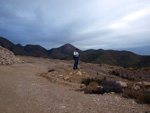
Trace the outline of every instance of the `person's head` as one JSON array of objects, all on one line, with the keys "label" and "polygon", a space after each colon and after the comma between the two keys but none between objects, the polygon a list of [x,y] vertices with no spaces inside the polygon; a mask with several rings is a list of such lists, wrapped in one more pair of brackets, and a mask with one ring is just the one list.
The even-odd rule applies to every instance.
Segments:
[{"label": "person's head", "polygon": [[77,51],[78,51],[77,47],[76,50]]}]

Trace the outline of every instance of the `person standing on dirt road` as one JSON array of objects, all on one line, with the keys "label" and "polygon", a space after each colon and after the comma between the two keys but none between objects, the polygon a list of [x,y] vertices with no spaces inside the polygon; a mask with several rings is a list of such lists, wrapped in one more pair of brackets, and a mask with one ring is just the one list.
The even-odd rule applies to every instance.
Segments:
[{"label": "person standing on dirt road", "polygon": [[76,49],[73,53],[74,62],[74,66],[73,69],[78,69],[78,61],[79,53],[77,47]]}]

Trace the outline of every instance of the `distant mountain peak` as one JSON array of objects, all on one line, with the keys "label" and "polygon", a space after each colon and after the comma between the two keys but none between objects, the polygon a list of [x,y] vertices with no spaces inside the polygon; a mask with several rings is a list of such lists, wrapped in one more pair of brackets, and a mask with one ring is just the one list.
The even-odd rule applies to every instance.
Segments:
[{"label": "distant mountain peak", "polygon": [[76,48],[74,46],[69,43],[67,43],[61,46],[62,47],[73,47]]},{"label": "distant mountain peak", "polygon": [[43,51],[41,50],[47,51],[45,48],[39,45],[34,45],[28,44],[24,47],[24,51],[25,50],[29,51],[27,50],[31,51],[29,50],[38,51]]},{"label": "distant mountain peak", "polygon": [[74,46],[70,44],[71,43],[67,43],[62,46]]},{"label": "distant mountain peak", "polygon": [[76,49],[76,47],[68,43],[66,44],[65,44],[58,48],[69,51],[71,50],[72,51]]}]

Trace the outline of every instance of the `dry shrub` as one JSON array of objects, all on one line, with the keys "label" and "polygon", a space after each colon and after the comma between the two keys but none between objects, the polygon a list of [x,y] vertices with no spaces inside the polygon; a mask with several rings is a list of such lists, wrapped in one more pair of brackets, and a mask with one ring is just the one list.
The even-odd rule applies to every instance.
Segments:
[{"label": "dry shrub", "polygon": [[136,90],[129,88],[125,89],[124,89],[123,93],[123,97],[135,99],[138,103],[146,104],[150,104],[150,92],[147,91],[143,89],[139,90]]},{"label": "dry shrub", "polygon": [[86,85],[87,86],[92,82],[97,82],[98,84],[102,81],[101,80],[92,78],[86,78],[82,79],[82,82],[81,83]]},{"label": "dry shrub", "polygon": [[88,93],[93,94],[91,93],[96,94],[102,94],[111,92],[120,93],[122,92],[122,86],[121,88],[120,84],[116,83],[116,81],[108,81],[104,79],[103,80],[95,79],[83,79],[82,83],[86,85],[87,86],[85,90],[85,93]]},{"label": "dry shrub", "polygon": [[133,84],[129,84],[128,87],[129,88],[121,89],[123,88],[119,85],[121,84],[116,83],[116,81],[108,81],[103,79],[103,80],[96,79],[92,79],[88,78],[89,79],[83,79],[82,82],[84,84],[87,86],[84,90],[85,93],[94,94],[102,94],[112,92],[118,93],[122,93],[123,97],[127,98],[131,98],[136,100],[139,103],[146,104],[150,104],[150,91],[146,90],[148,89],[144,89],[136,90],[132,89]]},{"label": "dry shrub", "polygon": [[122,93],[122,88],[120,84],[116,83],[116,81],[102,81],[100,84],[101,87],[102,85],[104,94],[106,91],[106,93],[113,92],[118,93]]},{"label": "dry shrub", "polygon": [[97,82],[90,82],[90,83],[85,90],[85,93],[88,93],[93,94],[94,92],[94,94],[98,92],[96,91],[100,90],[99,87],[99,86]]}]

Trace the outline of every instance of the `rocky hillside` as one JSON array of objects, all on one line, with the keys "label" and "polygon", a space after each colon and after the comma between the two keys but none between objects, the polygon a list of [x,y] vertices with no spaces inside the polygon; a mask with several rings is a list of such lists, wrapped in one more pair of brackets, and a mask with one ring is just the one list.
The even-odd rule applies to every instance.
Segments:
[{"label": "rocky hillside", "polygon": [[19,59],[15,57],[14,53],[13,53],[10,51],[0,46],[0,64],[5,65],[12,64],[17,62],[21,62],[20,61]]},{"label": "rocky hillside", "polygon": [[[91,50],[81,51],[80,49],[80,60],[84,62],[94,63],[99,64],[106,64],[118,66],[131,67],[149,67],[150,65],[150,56],[144,56],[138,55],[134,53],[127,51],[121,51],[109,50],[105,50],[101,49],[95,50],[89,49]],[[14,53],[15,55],[32,56],[37,57],[41,57],[55,59],[68,60],[72,60],[72,54],[76,47],[70,44],[66,44],[62,46],[57,48],[53,48],[49,50],[47,50],[39,45],[29,45],[23,46],[20,44],[15,45],[15,44],[4,38],[0,37],[0,46],[1,46],[8,49]]]},{"label": "rocky hillside", "polygon": [[[102,64],[102,63],[112,65],[121,66],[148,66],[148,65],[150,66],[148,63],[143,63],[143,65],[140,64],[142,63],[138,63],[145,57],[143,56],[141,56],[128,51],[122,51],[108,50],[104,50],[100,49],[98,50],[89,50],[82,52],[81,53],[81,60],[85,62],[95,63]],[[149,56],[147,60],[150,59],[150,58]]]},{"label": "rocky hillside", "polygon": [[[71,55],[72,56],[73,51],[77,48],[75,47],[70,44],[66,44],[58,48],[54,48],[50,50],[49,51],[49,57],[55,59],[68,59]],[[73,57],[71,57],[71,58],[72,58]]]}]

